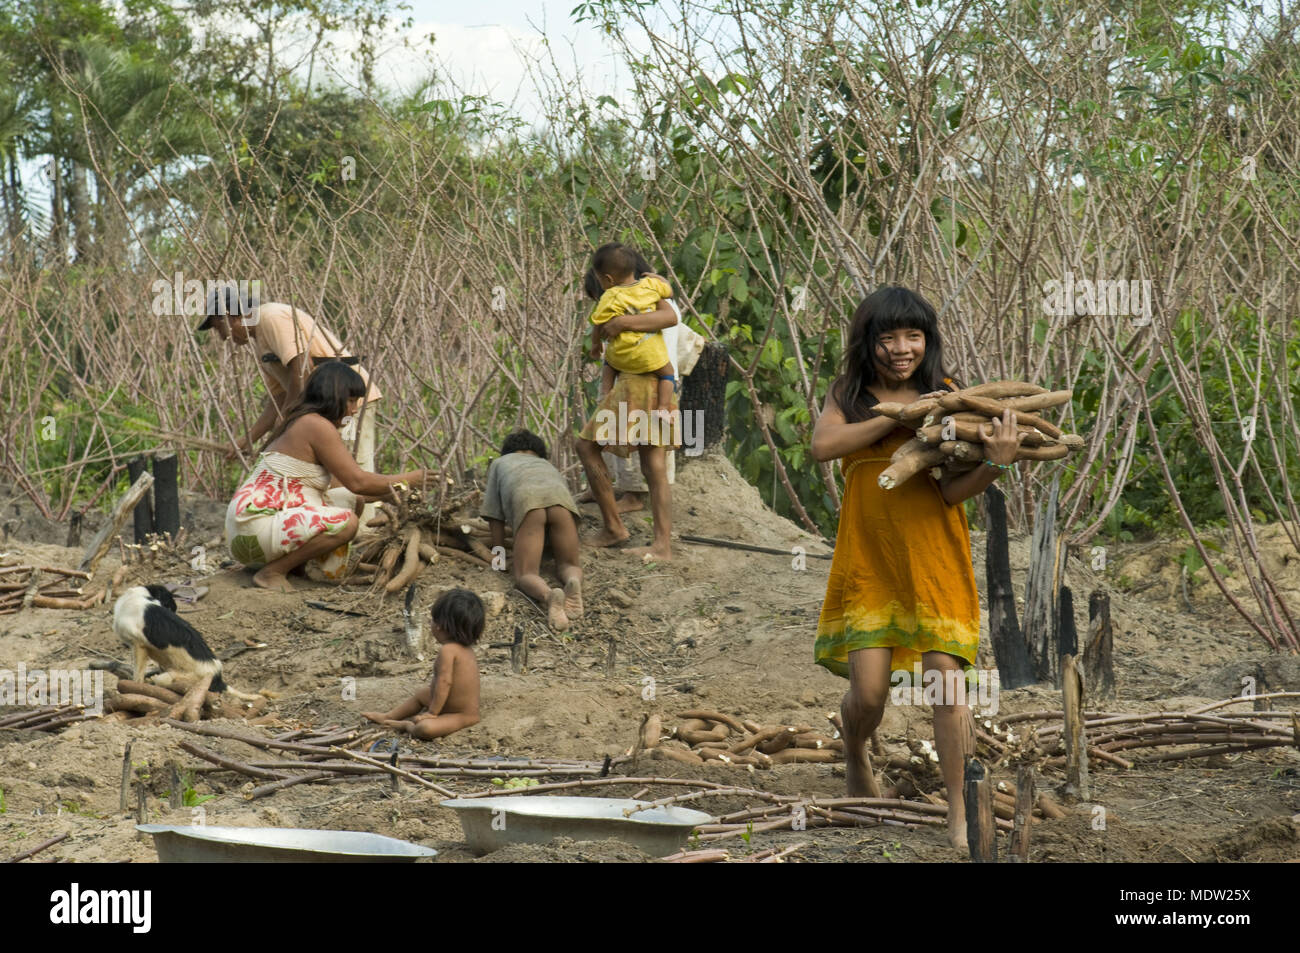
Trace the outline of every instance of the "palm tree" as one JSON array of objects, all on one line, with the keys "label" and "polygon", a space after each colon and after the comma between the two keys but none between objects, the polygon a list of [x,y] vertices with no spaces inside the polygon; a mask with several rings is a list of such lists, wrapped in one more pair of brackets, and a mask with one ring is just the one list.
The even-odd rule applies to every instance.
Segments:
[{"label": "palm tree", "polygon": [[12,83],[0,83],[0,199],[7,229],[9,250],[16,257],[23,240],[25,206],[18,166],[23,144],[32,128],[30,99]]}]

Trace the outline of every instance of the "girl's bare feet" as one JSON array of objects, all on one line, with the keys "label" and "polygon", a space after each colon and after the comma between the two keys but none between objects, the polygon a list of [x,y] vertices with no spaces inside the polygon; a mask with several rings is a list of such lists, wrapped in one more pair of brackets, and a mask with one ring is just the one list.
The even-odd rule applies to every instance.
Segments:
[{"label": "girl's bare feet", "polygon": [[389,718],[388,713],[370,712],[362,712],[361,716],[373,722],[389,728],[405,731],[411,726],[406,721]]},{"label": "girl's bare feet", "polygon": [[846,745],[845,760],[847,795],[851,797],[867,797],[871,794],[867,780],[867,767],[863,751],[854,752]]},{"label": "girl's bare feet", "polygon": [[617,498],[616,505],[618,512],[623,513],[636,511],[644,509],[643,494],[628,492]]},{"label": "girl's bare feet", "polygon": [[625,550],[630,554],[641,558],[645,561],[667,562],[672,560],[671,546],[667,544],[654,544],[647,547],[636,547]]},{"label": "girl's bare feet", "polygon": [[630,534],[626,528],[622,526],[621,533],[602,528],[598,533],[584,541],[588,545],[599,548],[615,545],[628,539]]},{"label": "girl's bare feet", "polygon": [[581,591],[581,581],[576,578],[571,578],[564,584],[564,609],[567,615],[571,619],[581,618],[584,612],[584,608]]},{"label": "girl's bare feet", "polygon": [[294,593],[295,588],[283,573],[269,572],[265,567],[253,576],[252,581],[255,586],[269,590]]},{"label": "girl's bare feet", "polygon": [[950,845],[955,849],[966,853],[969,849],[967,837],[966,822],[964,816],[958,818],[950,807],[948,826],[948,837]]},{"label": "girl's bare feet", "polygon": [[550,591],[547,609],[548,623],[554,632],[563,632],[569,628],[570,622],[565,610],[565,591],[555,588]]}]

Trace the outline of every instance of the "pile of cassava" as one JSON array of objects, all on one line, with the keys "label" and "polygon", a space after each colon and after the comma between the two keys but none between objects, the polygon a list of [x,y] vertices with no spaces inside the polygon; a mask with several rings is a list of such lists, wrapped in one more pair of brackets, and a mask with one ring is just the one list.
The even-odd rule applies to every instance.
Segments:
[{"label": "pile of cassava", "polygon": [[936,397],[923,398],[909,404],[882,402],[872,408],[877,414],[891,418],[916,431],[916,436],[902,445],[891,457],[891,465],[882,472],[877,483],[886,490],[895,488],[929,467],[936,480],[945,472],[962,473],[978,467],[987,459],[984,439],[992,433],[991,420],[1001,420],[1007,408],[1015,413],[1017,430],[1024,435],[1014,460],[1041,461],[1059,460],[1083,446],[1083,436],[1065,433],[1037,412],[1069,403],[1073,393],[1068,390],[1052,391],[1026,382],[1004,381],[978,385]]},{"label": "pile of cassava", "polygon": [[649,749],[652,758],[690,764],[702,764],[707,761],[760,768],[789,763],[825,763],[843,760],[843,740],[814,731],[810,726],[764,725],[708,710],[690,710],[682,713],[680,723],[664,737],[661,717],[654,713],[643,719],[639,745],[642,750]]},{"label": "pile of cassava", "polygon": [[255,719],[265,714],[270,693],[251,695],[231,690],[223,694],[205,690],[201,692],[195,680],[185,677],[174,677],[169,686],[119,677],[114,691],[106,694],[103,705],[105,721],[154,721],[160,718],[169,718],[189,722],[205,719],[234,718]]},{"label": "pile of cassava", "polygon": [[[440,499],[429,499],[416,489],[401,495],[399,504],[379,503],[379,513],[366,525],[377,530],[377,536],[357,541],[360,559],[350,567],[352,572],[345,580],[347,584],[369,586],[387,593],[395,593],[407,587],[426,566],[432,566],[442,555],[483,568],[492,568],[493,555],[487,544],[490,529],[484,520],[468,516],[481,493],[476,487],[451,487],[450,483]],[[513,543],[507,538],[504,545],[509,548]]]}]

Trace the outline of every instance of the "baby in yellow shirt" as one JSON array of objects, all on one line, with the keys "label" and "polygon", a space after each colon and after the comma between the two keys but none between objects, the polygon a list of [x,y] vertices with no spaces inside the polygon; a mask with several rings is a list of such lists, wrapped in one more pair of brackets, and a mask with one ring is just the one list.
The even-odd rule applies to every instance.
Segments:
[{"label": "baby in yellow shirt", "polygon": [[[650,276],[635,280],[636,257],[631,250],[619,244],[608,244],[596,250],[591,265],[604,291],[591,316],[593,357],[600,357],[602,337],[595,329],[617,316],[634,313],[644,313],[656,310],[660,301],[672,297],[671,288],[661,278]],[[602,373],[602,395],[612,388],[616,371],[634,374],[654,373],[659,379],[658,403],[661,410],[669,407],[677,383],[661,332],[624,331],[608,343]]]}]

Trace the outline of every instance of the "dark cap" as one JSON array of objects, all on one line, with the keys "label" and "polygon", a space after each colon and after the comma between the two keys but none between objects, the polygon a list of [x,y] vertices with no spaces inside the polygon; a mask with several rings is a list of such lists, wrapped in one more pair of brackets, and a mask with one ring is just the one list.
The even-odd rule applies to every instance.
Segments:
[{"label": "dark cap", "polygon": [[210,329],[214,317],[233,315],[237,316],[250,313],[250,307],[243,291],[233,282],[226,282],[218,286],[211,288],[208,293],[206,307],[206,317],[195,331],[202,331]]}]

